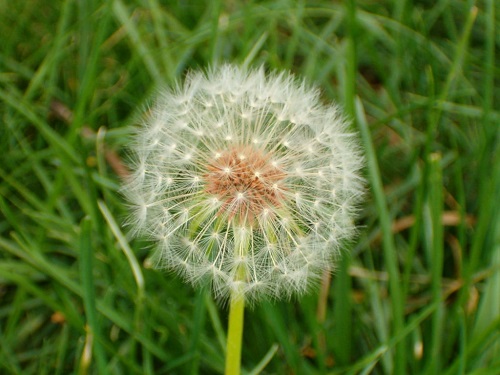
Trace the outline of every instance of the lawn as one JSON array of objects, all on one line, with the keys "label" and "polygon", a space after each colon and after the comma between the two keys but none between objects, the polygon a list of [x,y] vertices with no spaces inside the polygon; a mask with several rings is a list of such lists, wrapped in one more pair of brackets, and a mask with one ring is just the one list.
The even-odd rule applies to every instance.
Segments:
[{"label": "lawn", "polygon": [[153,268],[154,242],[145,236],[133,237],[125,224],[130,207],[121,192],[122,180],[130,173],[129,150],[132,136],[160,90],[180,84],[188,72],[227,63],[270,71],[288,71],[321,90],[321,101],[341,105],[364,153],[366,192],[356,220],[357,237],[344,245],[332,275],[328,273],[304,295],[255,303],[246,308],[242,356],[243,374],[457,374],[500,375],[500,66],[498,62],[500,19],[493,0],[391,1],[182,1],[138,0],[82,1],[0,1],[0,374],[219,374],[224,372],[228,304],[215,298],[209,288],[194,288],[174,274]]}]

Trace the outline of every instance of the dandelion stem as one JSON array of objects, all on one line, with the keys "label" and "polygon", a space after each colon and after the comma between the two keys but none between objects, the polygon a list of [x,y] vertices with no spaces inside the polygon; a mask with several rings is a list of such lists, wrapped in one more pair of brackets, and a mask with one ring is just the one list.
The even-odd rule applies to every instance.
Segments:
[{"label": "dandelion stem", "polygon": [[225,375],[239,375],[241,370],[240,366],[241,360],[241,352],[244,317],[244,298],[239,291],[233,292],[230,304],[229,320],[226,357]]},{"label": "dandelion stem", "polygon": [[[244,318],[244,305],[245,299],[242,280],[245,280],[247,275],[243,263],[236,268],[236,278],[237,282],[231,290],[231,295],[228,328],[228,334],[226,356],[226,362],[225,375],[239,375],[241,371],[241,351],[243,330]],[[232,220],[235,246],[235,257],[240,258],[246,258],[250,244],[248,235],[251,231],[246,227],[244,219],[238,218],[238,225]]]}]

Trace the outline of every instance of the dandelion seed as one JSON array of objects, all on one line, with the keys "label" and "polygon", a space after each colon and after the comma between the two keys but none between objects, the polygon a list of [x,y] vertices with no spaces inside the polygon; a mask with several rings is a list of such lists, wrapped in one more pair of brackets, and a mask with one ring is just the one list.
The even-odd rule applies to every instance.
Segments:
[{"label": "dandelion seed", "polygon": [[333,263],[342,243],[352,237],[355,231],[353,220],[364,184],[359,174],[362,162],[355,136],[348,131],[346,122],[336,106],[321,106],[318,91],[284,73],[266,75],[263,69],[244,70],[228,64],[205,73],[191,72],[183,86],[162,94],[142,128],[138,129],[132,149],[135,154],[133,177],[125,184],[124,191],[133,208],[130,220],[134,232],[148,234],[158,242],[157,266],[174,270],[192,284],[210,283],[216,296],[226,298],[235,293],[248,300],[255,301],[265,297],[284,298],[305,292],[311,284],[317,281],[325,269],[332,269]]}]

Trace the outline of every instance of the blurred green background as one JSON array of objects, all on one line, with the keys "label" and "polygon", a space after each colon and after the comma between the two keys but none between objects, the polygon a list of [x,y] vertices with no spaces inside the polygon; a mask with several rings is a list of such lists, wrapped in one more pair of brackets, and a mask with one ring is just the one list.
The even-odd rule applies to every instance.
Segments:
[{"label": "blurred green background", "polygon": [[0,374],[217,374],[223,372],[227,307],[214,301],[207,290],[194,290],[176,277],[150,268],[151,243],[143,239],[130,240],[122,224],[128,208],[118,192],[131,131],[159,88],[175,84],[188,70],[226,62],[291,71],[321,88],[324,101],[338,101],[353,120],[353,130],[359,132],[366,155],[367,198],[359,218],[359,237],[348,245],[334,275],[308,295],[291,301],[261,303],[246,311],[242,364],[247,374],[500,374],[500,232],[499,69],[500,21],[494,0],[476,1],[441,0],[437,1],[184,1],[136,0],[84,1],[0,0]]}]

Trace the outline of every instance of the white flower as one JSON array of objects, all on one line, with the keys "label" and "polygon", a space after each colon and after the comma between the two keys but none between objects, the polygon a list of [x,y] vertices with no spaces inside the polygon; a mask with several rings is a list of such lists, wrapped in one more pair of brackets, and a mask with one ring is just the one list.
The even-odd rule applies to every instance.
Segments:
[{"label": "white flower", "polygon": [[364,185],[359,173],[363,161],[355,139],[337,106],[321,106],[318,92],[286,73],[266,75],[263,70],[246,70],[230,65],[225,65],[206,73],[193,72],[188,75],[184,84],[171,91],[163,92],[142,127],[138,129],[132,149],[135,155],[132,175],[123,189],[133,208],[130,223],[136,232],[149,234],[158,243],[157,266],[175,270],[193,284],[210,281],[216,295],[223,298],[237,291],[252,300],[267,296],[278,298],[304,292],[313,280],[317,280],[325,269],[330,269],[341,244],[355,233],[353,218]]}]

